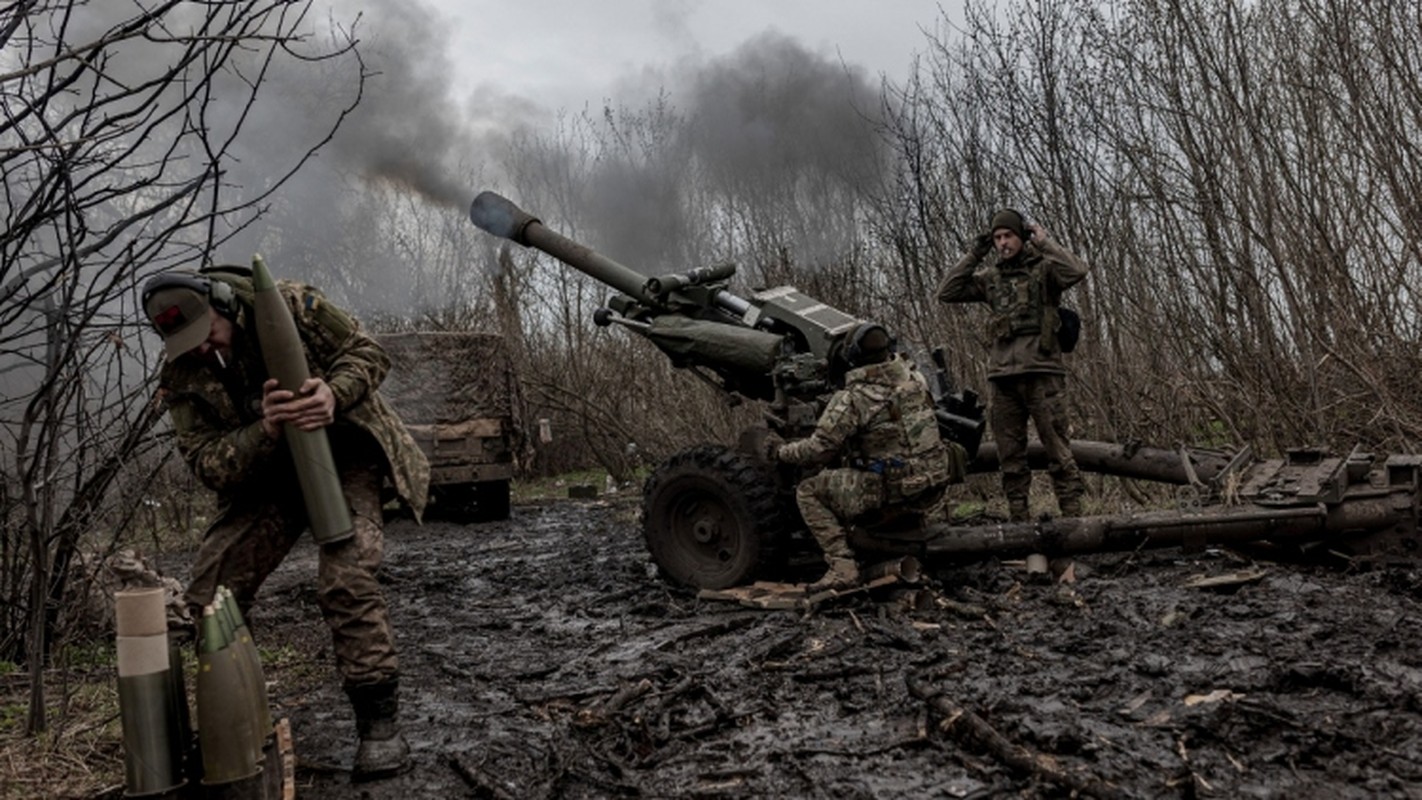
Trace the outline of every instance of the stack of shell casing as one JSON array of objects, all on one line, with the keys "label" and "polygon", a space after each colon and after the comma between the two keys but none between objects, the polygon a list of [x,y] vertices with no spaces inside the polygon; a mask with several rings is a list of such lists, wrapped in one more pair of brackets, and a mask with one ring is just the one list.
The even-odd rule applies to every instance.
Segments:
[{"label": "stack of shell casing", "polygon": [[155,796],[174,791],[184,785],[185,757],[189,735],[186,696],[183,685],[181,651],[170,640],[166,619],[163,589],[157,587],[117,592],[115,597],[119,700],[125,758],[126,796]]},{"label": "stack of shell casing", "polygon": [[204,607],[199,640],[199,657],[196,694],[199,737],[203,769],[202,783],[209,787],[246,780],[259,773],[263,750],[272,728],[260,658],[231,590],[220,586],[212,603]]}]

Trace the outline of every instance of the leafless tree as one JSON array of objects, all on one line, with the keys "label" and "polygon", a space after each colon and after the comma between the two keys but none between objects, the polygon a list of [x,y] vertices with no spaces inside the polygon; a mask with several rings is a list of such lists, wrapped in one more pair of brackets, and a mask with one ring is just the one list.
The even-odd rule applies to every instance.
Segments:
[{"label": "leafless tree", "polygon": [[[1418,119],[1418,72],[1422,41],[1418,3],[1364,5],[1314,0],[1300,3],[1132,2],[1015,3],[999,7],[970,6],[961,29],[945,24],[931,36],[918,73],[895,91],[887,131],[899,156],[896,188],[883,207],[882,240],[902,258],[907,278],[947,267],[996,206],[1017,206],[1042,220],[1097,268],[1072,301],[1085,306],[1088,337],[1073,362],[1078,416],[1091,434],[1102,438],[1167,437],[1278,449],[1305,443],[1409,449],[1422,438],[1416,395],[1418,143],[1404,132]],[[981,383],[981,320],[970,313],[941,311],[931,337],[958,344],[955,362],[970,379]]]},{"label": "leafless tree", "polygon": [[[166,446],[151,435],[161,413],[148,379],[154,356],[140,332],[135,286],[156,270],[206,263],[220,242],[258,218],[272,194],[304,161],[304,157],[275,171],[276,178],[261,186],[234,185],[229,168],[257,151],[244,148],[269,70],[288,65],[338,59],[355,99],[363,78],[350,30],[317,42],[306,2],[226,0],[146,3],[27,0],[0,8],[0,91],[4,97],[0,139],[5,215],[0,250],[0,495],[0,658],[27,658],[32,684],[28,730],[46,729],[42,671],[56,634],[54,625],[77,548],[104,525],[125,524],[103,504],[111,486],[123,479],[145,448]],[[350,105],[330,118],[326,136],[339,124]],[[319,136],[305,144],[307,156],[325,141]]]}]

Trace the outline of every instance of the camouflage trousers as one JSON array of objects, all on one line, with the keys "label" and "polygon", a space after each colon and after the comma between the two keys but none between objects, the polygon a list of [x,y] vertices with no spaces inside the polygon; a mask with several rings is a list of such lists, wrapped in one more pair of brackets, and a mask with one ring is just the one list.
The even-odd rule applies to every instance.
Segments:
[{"label": "camouflage trousers", "polygon": [[[398,678],[398,660],[386,602],[375,574],[383,555],[381,485],[385,466],[381,452],[370,437],[352,436],[341,442],[332,441],[344,493],[352,512],[354,535],[342,541],[318,547],[317,604],[332,635],[337,667],[347,687],[387,681]],[[206,532],[193,566],[185,600],[200,619],[201,607],[211,601],[219,584],[230,588],[244,612],[250,607],[262,583],[280,563],[308,527],[307,513],[294,474],[268,482],[260,500],[237,501],[228,505]]]},{"label": "camouflage trousers", "polygon": [[1020,507],[1025,513],[1031,481],[1031,473],[1028,461],[1028,420],[1034,424],[1047,455],[1048,470],[1059,505],[1066,509],[1076,507],[1084,490],[1084,485],[1070,449],[1070,430],[1065,408],[1064,377],[1050,374],[1030,374],[991,380],[990,422],[994,439],[997,443],[1003,489],[1010,508]]},{"label": "camouflage trousers", "polygon": [[796,500],[804,522],[828,558],[853,558],[843,523],[881,506],[883,501],[882,476],[871,472],[846,468],[824,469],[801,481],[796,489]]},{"label": "camouflage trousers", "polygon": [[[820,546],[827,558],[853,558],[844,525],[872,511],[886,509],[882,475],[873,472],[844,468],[823,470],[801,481],[796,489],[797,504],[807,528]],[[895,508],[904,508],[923,515],[924,524],[944,523],[948,519],[942,486],[921,493],[912,498],[890,504]]]}]

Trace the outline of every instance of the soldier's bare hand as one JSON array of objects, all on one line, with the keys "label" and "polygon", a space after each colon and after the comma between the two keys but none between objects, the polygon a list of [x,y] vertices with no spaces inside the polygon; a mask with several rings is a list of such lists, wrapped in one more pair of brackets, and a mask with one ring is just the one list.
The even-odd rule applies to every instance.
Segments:
[{"label": "soldier's bare hand", "polygon": [[335,398],[329,386],[321,378],[311,378],[304,382],[297,392],[281,389],[275,379],[268,380],[263,387],[263,426],[269,437],[278,438],[281,424],[290,423],[300,430],[307,431],[316,430],[333,423],[336,404]]}]

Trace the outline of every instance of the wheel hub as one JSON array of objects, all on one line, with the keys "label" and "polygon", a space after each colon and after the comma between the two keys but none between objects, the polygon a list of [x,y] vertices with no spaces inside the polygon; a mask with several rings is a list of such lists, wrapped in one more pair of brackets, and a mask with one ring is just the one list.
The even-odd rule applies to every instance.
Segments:
[{"label": "wheel hub", "polygon": [[720,537],[720,526],[717,520],[709,516],[703,516],[692,525],[692,536],[699,544],[708,544]]}]

